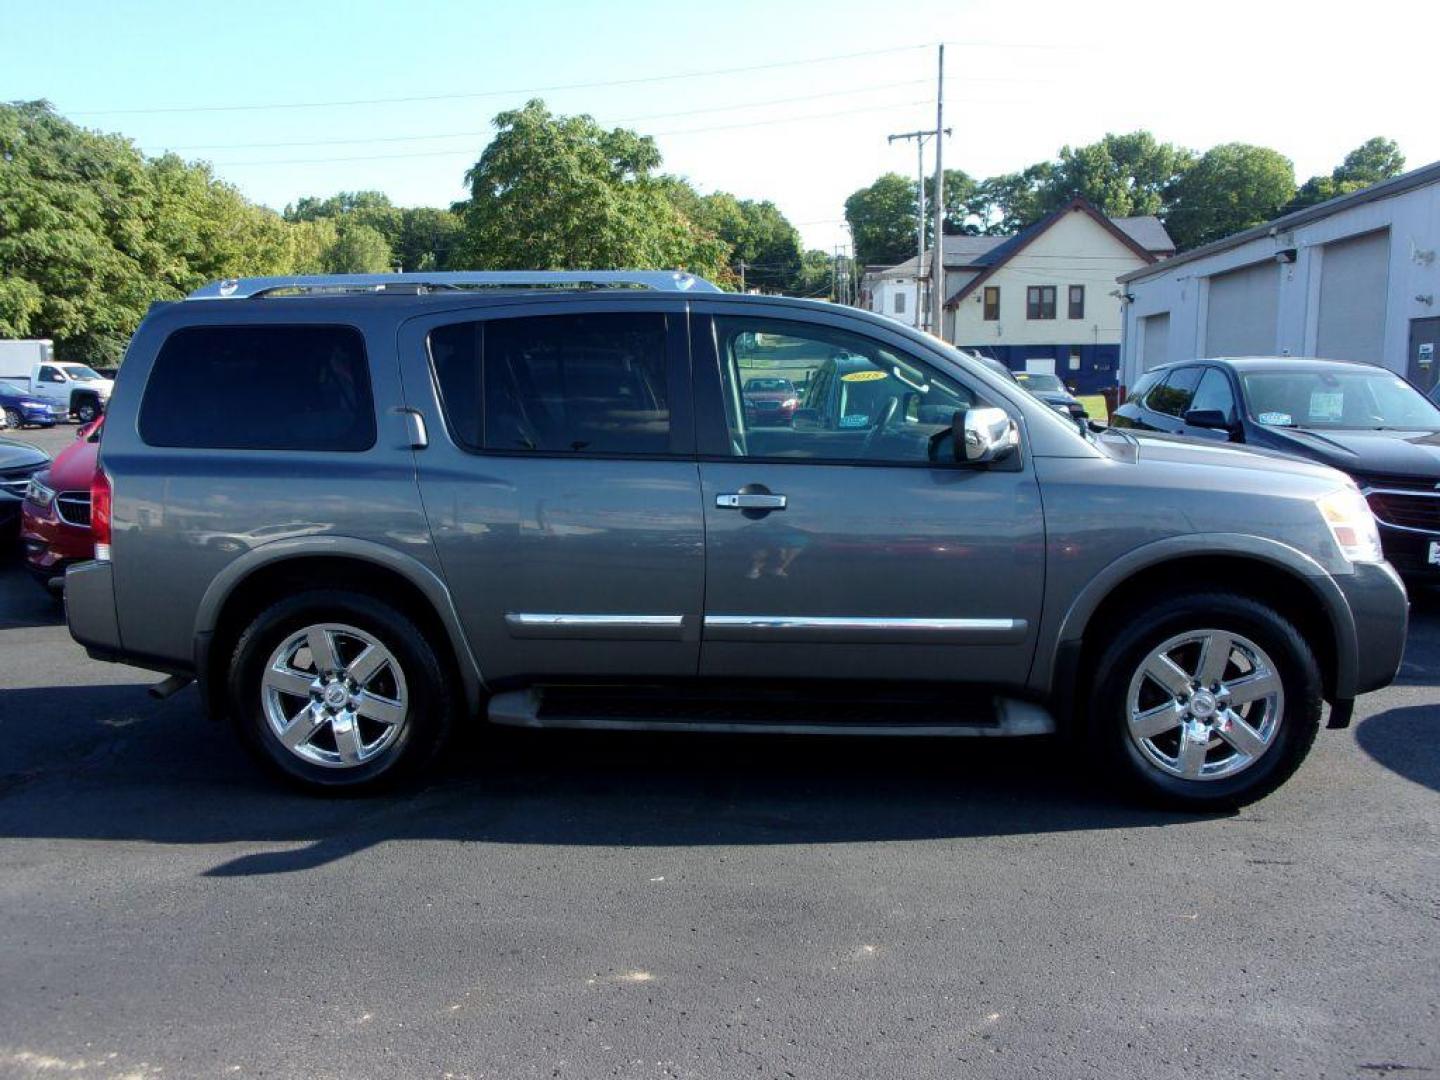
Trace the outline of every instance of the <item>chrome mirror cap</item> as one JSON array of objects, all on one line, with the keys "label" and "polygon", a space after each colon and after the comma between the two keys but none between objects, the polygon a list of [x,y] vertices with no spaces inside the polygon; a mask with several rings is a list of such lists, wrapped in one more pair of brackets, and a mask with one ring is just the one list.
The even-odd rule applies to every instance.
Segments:
[{"label": "chrome mirror cap", "polygon": [[992,406],[965,410],[963,422],[963,443],[964,461],[973,464],[986,464],[1004,460],[1019,446],[1019,432],[1016,424],[1003,409]]}]

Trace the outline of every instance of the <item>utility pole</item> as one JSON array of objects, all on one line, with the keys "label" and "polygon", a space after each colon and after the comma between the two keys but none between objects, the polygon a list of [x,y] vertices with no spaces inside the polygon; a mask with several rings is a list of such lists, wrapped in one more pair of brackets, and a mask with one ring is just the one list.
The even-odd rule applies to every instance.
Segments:
[{"label": "utility pole", "polygon": [[[927,275],[925,264],[925,233],[927,225],[924,163],[923,158],[924,145],[927,140],[935,136],[935,132],[928,129],[889,135],[887,141],[891,143],[897,140],[914,140],[917,144],[917,181],[918,203],[917,228],[917,259],[915,313],[916,329],[926,330],[929,320],[929,313],[923,290],[923,281]],[[945,129],[944,134],[949,135],[951,129]]]},{"label": "utility pole", "polygon": [[943,112],[944,47],[943,43],[938,48],[937,108],[935,134],[936,147],[935,180],[933,197],[934,229],[931,299],[932,314],[931,325],[932,332],[943,340],[943,313],[945,300],[943,242],[944,200],[944,185],[942,157],[944,131]]},{"label": "utility pole", "polygon": [[742,294],[746,292],[746,263],[744,259],[740,259],[739,265],[740,291]]}]

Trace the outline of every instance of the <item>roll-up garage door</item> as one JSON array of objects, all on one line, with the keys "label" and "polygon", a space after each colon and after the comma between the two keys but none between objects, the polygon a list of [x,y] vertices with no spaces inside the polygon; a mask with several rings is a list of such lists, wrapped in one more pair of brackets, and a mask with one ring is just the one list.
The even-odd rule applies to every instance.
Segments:
[{"label": "roll-up garage door", "polygon": [[1323,249],[1316,352],[1321,357],[1381,363],[1383,353],[1389,258],[1389,230],[1383,230],[1326,244]]},{"label": "roll-up garage door", "polygon": [[1269,355],[1276,352],[1279,280],[1280,267],[1272,260],[1210,277],[1204,354],[1211,356]]}]

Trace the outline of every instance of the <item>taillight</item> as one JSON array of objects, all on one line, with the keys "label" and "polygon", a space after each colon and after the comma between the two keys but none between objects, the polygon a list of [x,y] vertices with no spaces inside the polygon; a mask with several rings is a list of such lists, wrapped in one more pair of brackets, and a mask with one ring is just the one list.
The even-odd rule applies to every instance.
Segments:
[{"label": "taillight", "polygon": [[110,479],[102,468],[97,468],[91,482],[91,530],[94,543],[94,559],[109,562],[111,555],[112,519],[112,488]]}]

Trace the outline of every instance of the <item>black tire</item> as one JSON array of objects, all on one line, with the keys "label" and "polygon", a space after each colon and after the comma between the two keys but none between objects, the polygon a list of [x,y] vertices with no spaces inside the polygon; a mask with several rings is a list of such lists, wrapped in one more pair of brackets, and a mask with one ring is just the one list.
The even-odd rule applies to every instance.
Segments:
[{"label": "black tire", "polygon": [[[434,758],[452,729],[459,704],[434,646],[409,617],[383,601],[362,593],[339,590],[315,590],[284,599],[260,613],[242,633],[232,654],[227,682],[228,710],[241,738],[262,763],[288,781],[314,794],[367,794],[411,780]],[[368,633],[389,650],[403,671],[408,706],[399,732],[390,745],[370,761],[340,769],[312,763],[289,751],[272,729],[262,706],[261,679],[270,656],[288,636],[316,623],[342,623]]]},{"label": "black tire", "polygon": [[100,407],[97,399],[87,397],[82,399],[77,403],[75,411],[78,421],[83,424],[93,421],[100,415]]},{"label": "black tire", "polygon": [[[1296,627],[1268,605],[1227,592],[1177,594],[1161,598],[1130,612],[1103,653],[1097,667],[1089,704],[1090,741],[1106,771],[1137,797],[1169,807],[1202,812],[1230,810],[1262,798],[1285,782],[1296,770],[1312,745],[1319,726],[1323,696],[1321,675],[1312,649]],[[1284,705],[1272,743],[1252,764],[1231,776],[1210,780],[1187,779],[1165,772],[1146,757],[1128,733],[1127,698],[1131,680],[1150,652],[1174,636],[1204,629],[1221,630],[1245,636],[1270,655],[1284,691]]]},{"label": "black tire", "polygon": [[24,424],[24,418],[22,413],[18,409],[11,407],[6,407],[4,411],[9,427],[17,431],[23,428]]}]

